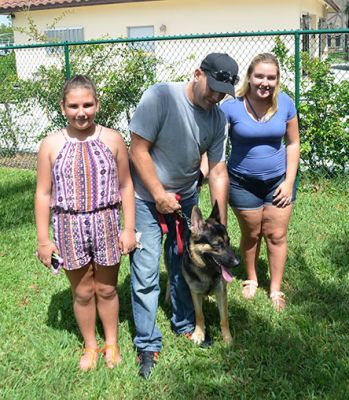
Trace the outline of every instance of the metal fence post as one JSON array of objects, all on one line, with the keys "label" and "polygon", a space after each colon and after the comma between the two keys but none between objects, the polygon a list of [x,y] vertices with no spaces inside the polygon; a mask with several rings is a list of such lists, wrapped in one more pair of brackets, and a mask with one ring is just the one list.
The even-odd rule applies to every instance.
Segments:
[{"label": "metal fence post", "polygon": [[298,110],[300,102],[300,50],[300,31],[296,31],[295,34],[295,105],[297,110]]},{"label": "metal fence post", "polygon": [[65,72],[66,80],[70,79],[70,69],[69,52],[69,46],[66,41],[66,43],[64,45],[65,63]]}]

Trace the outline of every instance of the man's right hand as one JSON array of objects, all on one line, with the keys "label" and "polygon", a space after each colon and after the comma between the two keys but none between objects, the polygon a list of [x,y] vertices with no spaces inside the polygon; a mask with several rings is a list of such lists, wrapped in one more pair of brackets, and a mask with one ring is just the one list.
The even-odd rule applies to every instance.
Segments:
[{"label": "man's right hand", "polygon": [[157,212],[158,211],[162,214],[168,214],[173,213],[182,208],[180,204],[176,199],[176,194],[174,193],[169,193],[165,192],[163,195],[155,199]]}]

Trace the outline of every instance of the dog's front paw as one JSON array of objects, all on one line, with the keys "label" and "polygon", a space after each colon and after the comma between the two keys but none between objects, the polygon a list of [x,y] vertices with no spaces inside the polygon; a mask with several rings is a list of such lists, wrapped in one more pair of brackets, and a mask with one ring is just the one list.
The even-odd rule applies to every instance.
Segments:
[{"label": "dog's front paw", "polygon": [[197,326],[196,327],[194,331],[191,336],[191,340],[196,344],[200,345],[205,339],[205,331],[201,328]]},{"label": "dog's front paw", "polygon": [[231,344],[233,340],[232,336],[230,332],[231,331],[224,331],[226,332],[222,332],[224,342],[227,344]]}]

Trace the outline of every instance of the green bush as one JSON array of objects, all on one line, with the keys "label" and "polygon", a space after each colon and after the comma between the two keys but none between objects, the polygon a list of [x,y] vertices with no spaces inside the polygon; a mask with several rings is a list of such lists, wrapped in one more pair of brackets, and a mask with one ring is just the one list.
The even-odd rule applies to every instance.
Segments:
[{"label": "green bush", "polygon": [[[69,61],[70,75],[81,74],[88,75],[96,84],[101,105],[97,118],[98,123],[120,130],[124,129],[123,135],[128,141],[128,134],[125,127],[144,90],[156,82],[156,75],[157,67],[163,63],[159,57],[127,44],[118,44],[107,43],[103,44],[69,46]],[[16,123],[21,115],[35,115],[35,110],[38,105],[49,122],[47,127],[38,134],[38,141],[50,131],[64,127],[67,123],[60,110],[60,103],[62,91],[66,78],[66,66],[62,47],[52,47],[53,65],[49,66],[41,65],[30,79],[18,79],[15,73],[15,64],[14,53],[9,54],[13,63],[5,67],[0,63],[0,92],[2,107],[0,104],[0,139],[11,154],[16,152],[19,148],[19,144],[24,142],[30,127],[21,127]],[[35,42],[47,42],[47,37],[39,29],[29,14],[26,27],[16,29],[25,34]],[[47,28],[54,28],[56,23],[66,15],[64,13]],[[165,65],[168,69],[173,71],[173,66]]]},{"label": "green bush", "polygon": [[[301,66],[302,70],[299,112],[299,121],[301,140],[301,164],[303,168],[316,172],[326,172],[331,175],[345,171],[349,165],[349,120],[348,116],[349,104],[349,81],[344,81],[337,83],[331,70],[331,66],[328,60],[322,60],[317,57],[312,57],[306,52],[301,52]],[[273,51],[278,58],[283,69],[287,72],[294,74],[295,70],[294,56],[289,56],[288,51],[282,40],[277,37]],[[286,87],[282,88],[290,94]]]},{"label": "green bush", "polygon": [[[145,89],[157,82],[156,72],[161,65],[171,72],[173,79],[179,78],[175,74],[173,65],[164,64],[162,60],[153,53],[149,53],[126,44],[106,44],[84,45],[70,47],[69,58],[70,75],[81,74],[87,75],[96,83],[100,102],[100,110],[96,118],[97,123],[117,129],[123,134],[125,141],[129,142],[129,135],[126,126]],[[15,106],[15,112],[20,115],[34,115],[38,104],[48,121],[48,125],[38,136],[38,141],[50,131],[62,128],[66,125],[66,121],[61,112],[60,107],[63,86],[66,79],[66,65],[58,65],[45,66],[41,64],[30,79],[15,79],[9,84],[3,86],[4,97],[3,102],[7,103],[7,111],[5,116],[0,113],[0,126],[3,125],[5,129],[0,131],[0,135],[2,139],[11,132],[12,141],[11,150],[16,151],[18,143],[22,142],[25,132],[18,128],[14,133],[14,126],[9,130],[9,125],[6,121],[13,118],[12,106]],[[60,50],[58,47],[56,51],[59,57]]]},{"label": "green bush", "polygon": [[331,174],[345,171],[349,164],[349,121],[348,117],[349,103],[349,82],[347,81],[336,83],[328,62],[320,60],[319,58],[313,58],[304,52],[302,55],[302,65],[305,76],[303,78],[302,83],[301,102],[299,107],[300,125],[300,129],[302,137],[302,145],[301,149],[302,161],[305,166],[315,169],[319,167]]},{"label": "green bush", "polygon": [[[120,47],[110,44],[78,46],[70,52],[70,68],[71,76],[78,74],[88,75],[96,84],[101,105],[97,118],[97,122],[106,126],[120,129],[120,121],[130,118],[131,113],[137,104],[144,90],[155,82],[156,65],[159,61],[154,55],[126,46]],[[62,90],[66,77],[65,66],[61,67],[53,66],[48,67],[41,65],[32,79],[19,81],[20,89],[17,94],[22,93],[26,95],[28,101],[32,100],[34,104],[39,104],[49,120],[49,124],[39,136],[39,140],[50,131],[64,127],[67,122],[62,115],[59,104],[61,100]]]},{"label": "green bush", "polygon": [[5,55],[0,56],[0,82],[4,82],[9,76],[16,76],[16,65],[15,54],[12,50],[11,52]]}]

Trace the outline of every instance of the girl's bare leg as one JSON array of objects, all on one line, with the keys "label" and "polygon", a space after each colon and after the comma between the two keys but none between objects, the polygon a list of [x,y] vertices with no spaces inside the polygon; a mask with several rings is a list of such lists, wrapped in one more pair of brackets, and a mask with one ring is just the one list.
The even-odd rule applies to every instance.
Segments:
[{"label": "girl's bare leg", "polygon": [[[96,333],[96,308],[95,293],[94,268],[92,264],[89,264],[84,267],[76,270],[65,270],[67,276],[71,284],[73,295],[73,307],[75,316],[81,333],[84,340],[85,349],[93,350],[97,350]],[[98,355],[96,352],[88,351],[82,355],[80,362],[80,368],[83,370],[87,370],[93,368],[97,361]]]},{"label": "girl's bare leg", "polygon": [[118,330],[119,300],[117,290],[117,280],[119,268],[119,265],[113,266],[102,266],[96,265],[95,278],[96,292],[97,306],[98,314],[102,322],[105,336],[105,343],[104,352],[107,365],[110,368],[121,362],[121,357],[117,346]]}]

